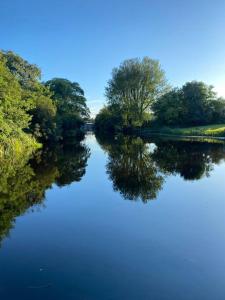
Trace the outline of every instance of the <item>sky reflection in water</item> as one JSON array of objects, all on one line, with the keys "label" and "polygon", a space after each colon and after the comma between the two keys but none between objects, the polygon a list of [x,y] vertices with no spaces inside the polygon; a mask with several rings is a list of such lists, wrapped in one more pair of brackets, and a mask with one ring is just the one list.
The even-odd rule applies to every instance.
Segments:
[{"label": "sky reflection in water", "polygon": [[217,143],[177,141],[153,139],[143,140],[139,138],[119,137],[111,141],[103,137],[87,136],[85,143],[78,144],[73,147],[60,148],[39,153],[29,162],[23,162],[13,169],[6,165],[1,165],[0,194],[0,237],[1,241],[0,258],[0,296],[5,299],[224,299],[225,255],[225,205],[224,196],[225,146],[221,141]]}]

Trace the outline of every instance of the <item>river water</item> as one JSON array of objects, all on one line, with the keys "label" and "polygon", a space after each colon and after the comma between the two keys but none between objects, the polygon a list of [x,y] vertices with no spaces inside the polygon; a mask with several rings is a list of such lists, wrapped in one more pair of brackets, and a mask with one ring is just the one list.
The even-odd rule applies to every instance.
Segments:
[{"label": "river water", "polygon": [[139,138],[119,137],[110,140],[92,135],[87,135],[85,141],[72,147],[44,151],[16,169],[2,172],[0,182],[0,299],[21,299],[74,300],[143,299],[163,300],[168,299],[211,299],[219,300],[225,299],[225,148],[224,142],[166,140],[153,138],[145,140]]}]

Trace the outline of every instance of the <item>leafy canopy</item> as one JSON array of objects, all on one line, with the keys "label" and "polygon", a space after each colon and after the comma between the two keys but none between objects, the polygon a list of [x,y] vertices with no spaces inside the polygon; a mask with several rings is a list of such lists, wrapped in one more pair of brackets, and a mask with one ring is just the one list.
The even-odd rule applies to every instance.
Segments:
[{"label": "leafy canopy", "polygon": [[202,82],[193,81],[187,83],[180,89],[174,89],[157,99],[152,108],[158,122],[163,125],[186,126],[204,125],[212,123],[225,122],[225,103],[224,99],[217,97],[215,91],[214,93],[213,87]]},{"label": "leafy canopy", "polygon": [[11,51],[3,52],[2,54],[7,68],[11,74],[12,78],[17,81],[20,87],[21,95],[21,100],[20,98],[21,105],[29,105],[29,109],[26,110],[30,117],[29,116],[30,121],[27,125],[26,131],[30,132],[38,139],[42,141],[48,140],[53,138],[56,134],[56,124],[55,122],[56,108],[51,98],[51,94],[48,88],[43,85],[40,81],[41,72],[39,68],[35,65],[28,62],[16,54]]},{"label": "leafy canopy", "polygon": [[53,94],[53,98],[55,102],[57,107],[58,113],[62,115],[69,114],[73,114],[78,115],[84,118],[88,118],[89,116],[89,110],[86,104],[86,98],[85,98],[83,89],[81,88],[77,82],[72,82],[66,79],[60,78],[55,78],[46,82],[46,86],[49,87],[50,90]]},{"label": "leafy canopy", "polygon": [[16,77],[9,70],[6,65],[6,60],[0,51],[0,149],[2,146],[5,150],[15,140],[22,143],[26,140],[23,130],[28,128],[31,118],[28,112],[33,106],[32,100],[23,101],[23,91]]},{"label": "leafy canopy", "polygon": [[144,121],[146,112],[150,111],[152,105],[156,100],[160,96],[168,89],[164,73],[158,61],[145,57],[141,61],[139,58],[126,60],[117,68],[113,69],[112,74],[112,78],[110,79],[106,88],[106,95],[109,106],[117,112],[121,112],[123,117],[125,126],[136,125],[141,125]]}]

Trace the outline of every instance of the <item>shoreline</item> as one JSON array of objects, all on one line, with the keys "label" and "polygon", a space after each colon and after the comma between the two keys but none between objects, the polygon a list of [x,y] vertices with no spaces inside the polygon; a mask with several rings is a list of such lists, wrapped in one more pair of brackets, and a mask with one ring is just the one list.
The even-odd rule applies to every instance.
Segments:
[{"label": "shoreline", "polygon": [[196,135],[183,135],[164,133],[139,133],[140,136],[150,137],[151,136],[159,136],[179,138],[183,138],[200,139],[209,139],[224,140],[225,142],[225,137],[215,136]]}]

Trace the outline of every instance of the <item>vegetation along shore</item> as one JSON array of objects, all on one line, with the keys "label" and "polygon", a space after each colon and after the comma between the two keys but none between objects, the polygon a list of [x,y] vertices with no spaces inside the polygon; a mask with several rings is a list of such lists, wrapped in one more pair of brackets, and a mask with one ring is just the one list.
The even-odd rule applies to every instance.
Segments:
[{"label": "vegetation along shore", "polygon": [[125,60],[119,67],[114,69],[112,73],[112,77],[108,82],[105,93],[107,101],[105,107],[96,115],[95,124],[96,131],[111,134],[121,132],[125,133],[156,134],[179,135],[184,136],[202,136],[225,137],[225,100],[217,95],[213,87],[202,82],[196,81],[187,82],[180,88],[173,88],[168,83],[165,74],[158,61],[146,57],[142,59],[135,59]]},{"label": "vegetation along shore", "polygon": [[86,100],[84,92],[77,82],[72,82],[63,78],[54,78],[46,82],[41,82],[41,70],[35,65],[31,64],[11,51],[1,51],[0,54],[0,159],[4,159],[8,157],[15,159],[30,153],[43,145],[47,144],[64,143],[70,140],[78,139],[82,137],[81,127],[89,117],[89,110],[86,104]]},{"label": "vegetation along shore", "polygon": [[[180,88],[174,88],[169,85],[164,72],[159,62],[148,57],[141,59],[131,59],[123,61],[118,68],[113,69],[111,78],[106,85],[105,94],[107,102],[97,115],[95,119],[95,131],[110,135],[117,133],[133,134],[165,134],[169,135],[225,137],[225,100],[217,95],[212,86],[196,81],[187,82]],[[78,83],[64,78],[54,78],[45,82],[41,82],[41,70],[35,65],[30,63],[11,51],[0,51],[0,158],[3,159],[8,156],[15,159],[27,153],[28,154],[46,144],[66,143],[83,138],[83,125],[90,120],[90,113],[83,90]]]}]

